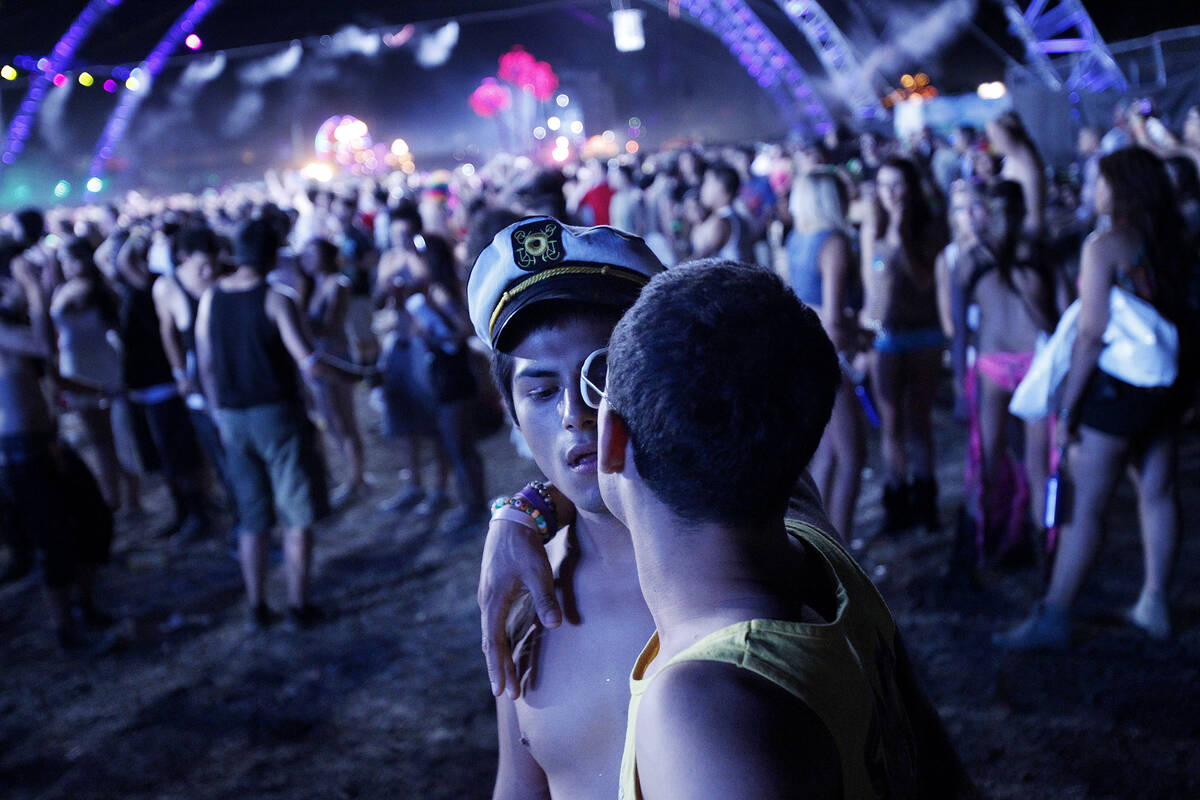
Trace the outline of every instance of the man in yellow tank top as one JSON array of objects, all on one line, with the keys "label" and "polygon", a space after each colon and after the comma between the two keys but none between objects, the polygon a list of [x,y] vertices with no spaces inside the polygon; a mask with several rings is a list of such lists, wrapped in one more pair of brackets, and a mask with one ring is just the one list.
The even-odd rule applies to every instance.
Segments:
[{"label": "man in yellow tank top", "polygon": [[620,796],[624,798],[968,797],[973,791],[935,713],[915,680],[888,609],[866,576],[831,535],[810,524],[782,521],[790,492],[813,454],[830,414],[839,376],[837,358],[816,316],[767,271],[730,262],[708,261],[669,270],[653,278],[613,332],[605,375],[584,369],[582,395],[599,407],[599,478],[605,504],[631,531],[640,585],[657,630],[634,666]]}]

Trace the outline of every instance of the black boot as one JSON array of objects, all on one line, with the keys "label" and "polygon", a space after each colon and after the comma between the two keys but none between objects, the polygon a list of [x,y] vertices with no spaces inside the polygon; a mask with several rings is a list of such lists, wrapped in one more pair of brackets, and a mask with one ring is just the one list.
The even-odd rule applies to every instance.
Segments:
[{"label": "black boot", "polygon": [[880,534],[893,534],[901,532],[910,526],[909,499],[909,487],[905,484],[893,484],[889,482],[883,486],[882,502],[884,513],[884,518],[880,527]]},{"label": "black boot", "polygon": [[921,525],[927,532],[935,532],[940,530],[940,522],[938,510],[938,489],[936,481],[933,476],[921,478],[914,478],[911,483],[910,495],[911,499],[912,519],[913,523]]}]

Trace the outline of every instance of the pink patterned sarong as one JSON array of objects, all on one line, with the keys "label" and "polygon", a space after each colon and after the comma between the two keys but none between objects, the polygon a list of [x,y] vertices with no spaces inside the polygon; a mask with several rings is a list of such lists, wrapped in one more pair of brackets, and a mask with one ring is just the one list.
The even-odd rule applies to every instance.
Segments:
[{"label": "pink patterned sarong", "polygon": [[1010,457],[1006,448],[998,453],[992,481],[986,484],[984,480],[982,439],[979,416],[979,376],[980,372],[1005,391],[1013,391],[1027,372],[1033,358],[1033,353],[1011,353],[997,352],[978,355],[967,371],[965,385],[969,429],[965,481],[965,489],[975,524],[976,556],[978,565],[999,560],[1023,542],[1027,534],[1027,519],[1030,496],[1030,487],[1024,468]]}]

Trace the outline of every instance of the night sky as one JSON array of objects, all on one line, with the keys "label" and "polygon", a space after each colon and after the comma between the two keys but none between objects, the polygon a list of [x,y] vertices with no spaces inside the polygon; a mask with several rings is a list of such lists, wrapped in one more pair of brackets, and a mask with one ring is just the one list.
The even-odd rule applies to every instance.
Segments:
[{"label": "night sky", "polygon": [[[784,134],[774,106],[713,35],[693,24],[687,14],[670,20],[664,2],[630,4],[645,11],[646,49],[637,53],[617,53],[608,19],[611,2],[461,2],[454,0],[411,2],[252,2],[225,0],[196,28],[204,43],[197,56],[229,47],[231,56],[224,72],[181,106],[169,102],[187,58],[179,58],[168,68],[140,110],[118,155],[126,171],[147,181],[169,183],[181,171],[200,181],[303,161],[319,122],[332,114],[351,113],[366,120],[377,140],[404,136],[418,159],[442,160],[497,138],[496,123],[473,115],[466,98],[483,77],[495,74],[497,57],[517,43],[554,66],[565,90],[582,102],[588,133],[622,127],[634,115],[644,122],[643,141],[651,147],[681,135],[718,140]],[[1003,77],[1004,65],[997,48],[1019,56],[1021,47],[1006,34],[1003,14],[995,0],[949,0],[975,10],[946,34],[936,53],[890,59],[879,71],[893,85],[902,71],[924,70],[942,92],[969,91],[982,81]],[[98,89],[74,86],[55,111],[58,123],[49,137],[37,132],[18,165],[3,180],[82,177],[115,98]],[[332,34],[347,24],[396,29],[408,22],[419,23],[409,45],[368,58],[358,55],[328,58],[313,44],[294,73],[261,87],[247,87],[237,73],[254,58],[235,49],[263,44],[255,59],[283,49],[289,40]],[[185,0],[126,0],[94,30],[75,55],[80,67],[138,63],[189,3]],[[85,4],[82,0],[0,0],[0,61],[47,52]],[[903,41],[907,28],[942,3],[889,3],[878,0],[832,0],[823,5],[865,58],[882,42]],[[1138,2],[1136,15],[1124,4],[1095,0],[1087,5],[1102,35],[1113,41],[1200,22],[1200,3]],[[750,6],[820,84],[821,68],[808,46],[773,1],[751,0]],[[415,43],[446,20],[461,19],[460,36],[445,65],[425,70],[414,59]],[[0,109],[6,126],[24,91],[20,81],[0,81]]]}]

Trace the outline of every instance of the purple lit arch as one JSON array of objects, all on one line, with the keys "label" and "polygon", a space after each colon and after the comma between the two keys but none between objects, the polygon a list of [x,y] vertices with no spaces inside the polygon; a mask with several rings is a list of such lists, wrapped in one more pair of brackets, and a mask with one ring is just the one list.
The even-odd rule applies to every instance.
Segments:
[{"label": "purple lit arch", "polygon": [[208,13],[219,4],[221,0],[197,0],[178,18],[141,64],[142,83],[136,90],[126,89],[122,94],[116,107],[110,115],[96,146],[89,173],[89,180],[99,178],[104,174],[105,164],[114,155],[116,146],[124,136],[131,120],[145,97],[149,94],[155,78],[165,66],[167,60],[194,30]]},{"label": "purple lit arch", "polygon": [[37,110],[43,101],[47,90],[55,75],[69,69],[75,52],[99,21],[123,1],[121,0],[91,0],[53,48],[43,68],[37,69],[31,74],[27,91],[10,125],[3,153],[0,157],[0,173],[8,165],[13,164],[24,148],[24,143],[31,133]]}]

